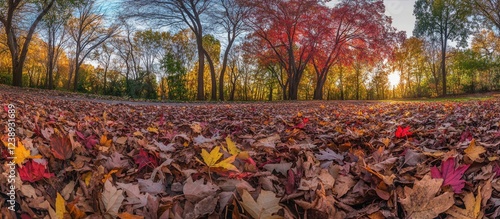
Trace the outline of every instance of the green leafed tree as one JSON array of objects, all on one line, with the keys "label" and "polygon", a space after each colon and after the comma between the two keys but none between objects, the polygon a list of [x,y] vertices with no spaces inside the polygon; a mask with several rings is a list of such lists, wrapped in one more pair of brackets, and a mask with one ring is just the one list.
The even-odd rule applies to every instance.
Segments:
[{"label": "green leafed tree", "polygon": [[442,76],[442,94],[447,95],[446,76],[446,55],[448,43],[450,41],[455,41],[464,44],[470,32],[470,26],[469,18],[471,14],[471,10],[467,6],[464,1],[460,0],[417,0],[414,7],[414,14],[416,18],[415,28],[413,34],[418,37],[424,37],[436,39],[440,43],[441,57],[440,71]]},{"label": "green leafed tree", "polygon": [[168,97],[173,100],[186,100],[187,98],[186,93],[187,95],[186,81],[185,77],[186,77],[187,72],[186,68],[184,68],[181,60],[177,59],[175,55],[171,53],[167,53],[164,57],[161,64],[161,68],[164,70],[167,77]]}]

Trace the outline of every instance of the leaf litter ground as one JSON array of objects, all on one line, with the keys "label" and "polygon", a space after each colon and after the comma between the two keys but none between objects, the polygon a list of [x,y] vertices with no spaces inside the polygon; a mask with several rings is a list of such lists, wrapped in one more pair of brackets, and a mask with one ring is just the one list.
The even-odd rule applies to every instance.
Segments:
[{"label": "leaf litter ground", "polygon": [[51,92],[21,90],[7,87],[0,87],[0,95],[3,105],[0,115],[3,121],[7,121],[7,104],[14,104],[16,108],[17,136],[19,141],[14,162],[18,174],[15,183],[16,190],[16,213],[8,209],[8,189],[9,154],[6,146],[7,126],[2,133],[2,174],[0,178],[2,218],[258,218],[497,218],[500,214],[500,99],[458,102],[390,102],[334,101],[226,104],[186,104],[126,103],[111,104],[79,97],[59,97]]}]

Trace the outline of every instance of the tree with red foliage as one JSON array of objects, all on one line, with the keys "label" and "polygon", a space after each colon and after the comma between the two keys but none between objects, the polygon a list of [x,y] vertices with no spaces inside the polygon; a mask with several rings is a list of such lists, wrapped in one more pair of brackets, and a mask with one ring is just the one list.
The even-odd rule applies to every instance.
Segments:
[{"label": "tree with red foliage", "polygon": [[334,64],[340,64],[344,66],[352,65],[356,62],[370,64],[385,58],[390,52],[396,37],[404,37],[404,32],[396,33],[396,29],[391,26],[391,18],[385,15],[385,7],[382,0],[373,1],[367,0],[351,0],[341,2],[333,8],[322,11],[320,21],[330,21],[317,24],[324,28],[319,38],[316,39],[316,46],[312,62],[317,77],[317,81],[314,93],[314,99],[319,100],[323,98],[323,88],[331,68]]},{"label": "tree with red foliage", "polygon": [[299,82],[307,65],[312,58],[317,38],[322,27],[317,24],[321,23],[317,19],[318,11],[325,10],[321,0],[256,0],[254,1],[246,1],[241,3],[251,8],[251,12],[248,21],[249,26],[254,30],[250,36],[254,41],[254,45],[258,45],[260,58],[267,59],[271,53],[273,58],[267,60],[276,61],[286,70],[288,78],[288,90],[282,90],[288,93],[287,99],[297,100]]}]

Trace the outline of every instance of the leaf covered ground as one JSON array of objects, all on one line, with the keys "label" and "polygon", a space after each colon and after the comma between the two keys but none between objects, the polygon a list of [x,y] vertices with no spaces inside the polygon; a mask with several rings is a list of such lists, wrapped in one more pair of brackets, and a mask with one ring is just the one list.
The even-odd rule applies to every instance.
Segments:
[{"label": "leaf covered ground", "polygon": [[8,104],[15,104],[17,125],[16,132],[19,142],[15,151],[16,182],[16,213],[8,209],[8,176],[10,157],[7,142],[8,127],[2,128],[2,174],[0,178],[2,218],[278,218],[497,218],[500,214],[500,99],[458,102],[340,102],[336,101],[230,104],[110,104],[92,100],[61,98],[39,92],[21,92],[17,89],[0,87],[0,98],[2,105],[0,119],[8,121]]}]

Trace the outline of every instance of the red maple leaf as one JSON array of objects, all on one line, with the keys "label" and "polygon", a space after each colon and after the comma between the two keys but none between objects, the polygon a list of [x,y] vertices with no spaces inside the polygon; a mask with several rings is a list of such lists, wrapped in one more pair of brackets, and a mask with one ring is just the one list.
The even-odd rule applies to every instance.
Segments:
[{"label": "red maple leaf", "polygon": [[399,125],[395,133],[396,138],[403,138],[409,136],[411,136],[413,133],[409,131],[410,129],[410,127],[408,126],[404,128],[403,128],[400,126]]},{"label": "red maple leaf", "polygon": [[436,166],[431,167],[431,174],[432,178],[440,178],[444,179],[442,186],[446,186],[448,185],[452,187],[455,193],[459,193],[463,192],[461,191],[465,185],[465,180],[461,179],[463,175],[470,165],[462,165],[456,168],[455,167],[455,161],[453,157],[449,157],[446,161],[442,163],[440,171]]},{"label": "red maple leaf", "polygon": [[141,148],[139,151],[139,154],[135,155],[134,158],[134,162],[139,165],[138,171],[139,169],[139,171],[143,168],[147,166],[156,167],[158,166],[157,162],[154,156],[150,155],[148,152]]},{"label": "red maple leaf", "polygon": [[84,136],[81,132],[77,131],[76,133],[79,138],[85,143],[85,147],[88,149],[92,149],[95,145],[99,143],[99,141],[95,135],[91,135],[87,137]]},{"label": "red maple leaf", "polygon": [[301,122],[301,123],[298,124],[293,127],[293,128],[302,129],[306,126],[305,125],[309,122],[309,119],[307,118],[303,118]]},{"label": "red maple leaf", "polygon": [[54,174],[53,173],[49,173],[45,165],[37,163],[32,160],[31,160],[26,163],[26,164],[19,168],[19,175],[22,181],[25,181],[33,183],[44,178],[49,178],[54,176]]}]

